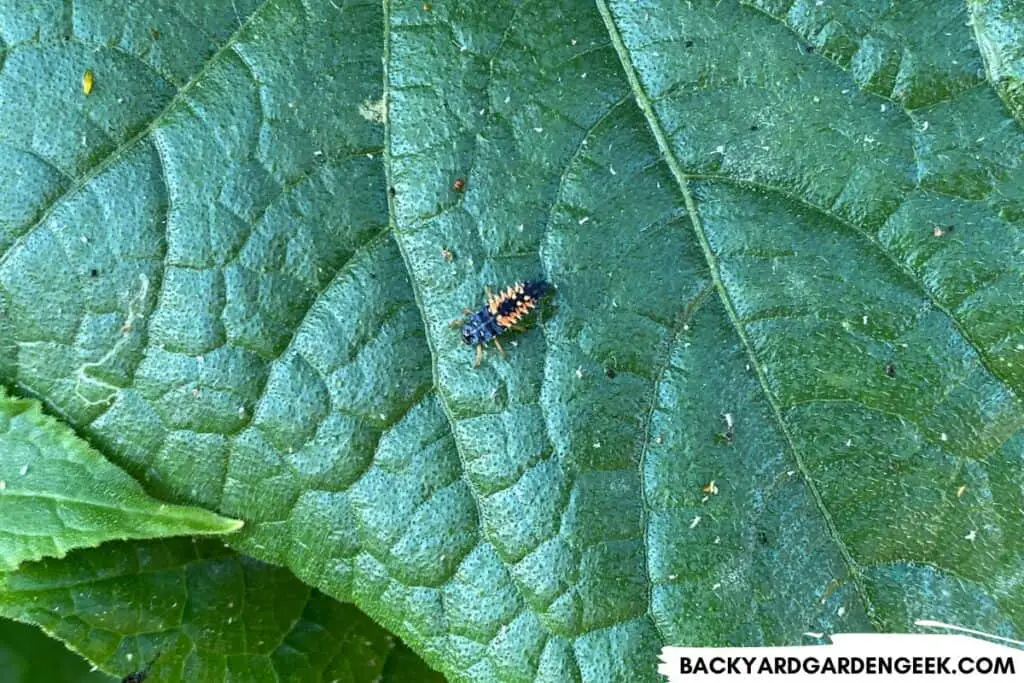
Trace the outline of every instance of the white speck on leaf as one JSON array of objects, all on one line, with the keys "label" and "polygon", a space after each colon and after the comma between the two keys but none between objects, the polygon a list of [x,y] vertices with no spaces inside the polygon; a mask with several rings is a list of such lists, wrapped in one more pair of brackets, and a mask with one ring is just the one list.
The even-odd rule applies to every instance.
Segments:
[{"label": "white speck on leaf", "polygon": [[581,218],[580,218],[578,222],[579,225],[583,225],[586,223],[590,220],[590,216],[585,216]]},{"label": "white speck on leaf", "polygon": [[964,537],[964,539],[973,542],[976,540],[977,535],[977,531],[973,529]]},{"label": "white speck on leaf", "polygon": [[700,522],[702,518],[700,515],[698,515],[694,517],[689,526],[690,529],[694,529]]},{"label": "white speck on leaf", "polygon": [[23,464],[25,465],[22,465],[19,471],[20,471],[21,476],[25,476],[28,473],[29,467],[27,464]]},{"label": "white speck on leaf", "polygon": [[366,120],[376,124],[384,124],[387,117],[387,109],[386,94],[380,98],[375,100],[368,98],[361,103],[359,107],[359,114]]}]

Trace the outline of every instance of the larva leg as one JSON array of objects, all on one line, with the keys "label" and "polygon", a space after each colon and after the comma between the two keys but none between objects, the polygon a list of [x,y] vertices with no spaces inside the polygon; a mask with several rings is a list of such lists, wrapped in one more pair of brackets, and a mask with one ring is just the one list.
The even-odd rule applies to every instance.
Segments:
[{"label": "larva leg", "polygon": [[483,345],[479,343],[476,347],[476,355],[473,367],[477,369],[480,365],[483,357]]},{"label": "larva leg", "polygon": [[493,340],[496,347],[503,357],[507,357],[507,356],[499,341],[497,337],[496,336]]}]

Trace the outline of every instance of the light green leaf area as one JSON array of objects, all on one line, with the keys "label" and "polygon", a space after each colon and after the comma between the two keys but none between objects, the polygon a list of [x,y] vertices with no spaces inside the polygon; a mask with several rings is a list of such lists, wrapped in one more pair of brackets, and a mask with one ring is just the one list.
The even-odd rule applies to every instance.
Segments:
[{"label": "light green leaf area", "polygon": [[23,562],[49,557],[63,557],[71,549],[95,546],[114,539],[143,539],[182,535],[231,533],[243,526],[240,521],[225,518],[200,508],[165,504],[147,495],[137,481],[108,461],[57,420],[42,414],[38,401],[10,398],[0,386],[0,572],[15,569]]},{"label": "light green leaf area", "polygon": [[988,79],[1018,121],[1024,117],[1024,7],[1012,0],[968,0],[969,18],[979,50],[983,58]]},{"label": "light green leaf area", "polygon": [[[156,494],[246,520],[233,548],[290,568],[305,582],[362,608],[453,680],[651,681],[662,644],[802,644],[808,632],[913,630],[922,617],[1021,639],[1024,634],[1024,296],[1024,149],[1018,92],[1021,18],[1010,2],[811,0],[553,0],[380,3],[329,1],[133,2],[128,10],[95,0],[25,10],[0,0],[0,169],[15,180],[0,188],[0,379],[38,397]],[[480,368],[449,323],[491,287],[540,276],[556,287],[533,329],[503,337],[508,358],[491,352]],[[96,76],[88,97],[80,84],[86,68]]]},{"label": "light green leaf area", "polygon": [[33,563],[0,577],[0,615],[41,625],[46,632],[69,643],[104,670],[121,677],[136,671],[148,671],[147,681],[213,683],[231,680],[254,682],[271,681],[368,683],[379,680],[427,682],[440,679],[427,669],[398,641],[351,605],[344,605],[299,582],[289,571],[238,555],[214,540],[174,540],[108,544],[102,548],[77,551],[64,560]]}]

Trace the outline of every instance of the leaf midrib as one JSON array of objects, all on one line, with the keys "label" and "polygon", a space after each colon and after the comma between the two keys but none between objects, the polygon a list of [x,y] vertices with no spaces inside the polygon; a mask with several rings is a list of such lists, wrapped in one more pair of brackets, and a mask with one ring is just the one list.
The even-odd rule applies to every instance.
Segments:
[{"label": "leaf midrib", "polygon": [[788,427],[783,419],[781,407],[770,389],[764,370],[740,321],[720,274],[717,257],[712,250],[689,187],[689,178],[671,147],[660,121],[634,67],[627,47],[622,38],[606,0],[596,0],[598,8],[637,103],[679,188],[713,283],[733,328],[751,362],[760,387],[770,407],[774,419],[785,440],[800,473],[825,523],[829,535],[836,545],[850,574],[851,581],[870,620],[875,622],[874,611],[861,575],[861,569],[844,542],[832,517],[805,464]]}]

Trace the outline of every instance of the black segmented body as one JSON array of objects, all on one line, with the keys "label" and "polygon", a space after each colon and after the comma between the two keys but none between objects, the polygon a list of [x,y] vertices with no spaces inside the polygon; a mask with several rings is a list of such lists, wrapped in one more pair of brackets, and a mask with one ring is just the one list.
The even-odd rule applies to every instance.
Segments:
[{"label": "black segmented body", "polygon": [[491,297],[481,309],[471,315],[462,328],[462,338],[467,345],[479,345],[491,341],[517,322],[530,310],[535,307],[539,299],[549,291],[550,287],[545,281],[529,281],[518,283]]}]

